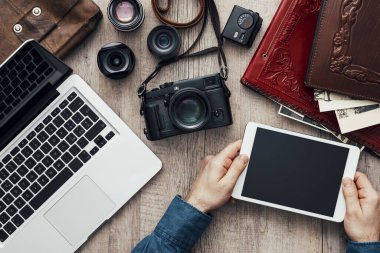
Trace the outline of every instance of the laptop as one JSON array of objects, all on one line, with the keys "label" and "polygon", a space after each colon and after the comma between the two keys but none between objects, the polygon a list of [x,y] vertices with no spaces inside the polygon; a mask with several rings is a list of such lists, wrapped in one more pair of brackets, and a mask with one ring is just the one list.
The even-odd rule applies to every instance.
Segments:
[{"label": "laptop", "polygon": [[74,252],[106,221],[120,208],[161,169],[162,163],[148,148],[78,75],[72,74],[72,70],[46,50],[37,42],[30,40],[22,44],[0,67],[0,242],[1,252],[18,253],[30,252],[47,253],[61,253]]}]

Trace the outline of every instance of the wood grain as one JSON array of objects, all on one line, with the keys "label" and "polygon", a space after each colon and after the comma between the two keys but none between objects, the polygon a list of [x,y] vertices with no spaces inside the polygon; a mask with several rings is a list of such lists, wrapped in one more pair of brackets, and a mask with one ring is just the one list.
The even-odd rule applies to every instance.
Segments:
[{"label": "wood grain", "polygon": [[[97,30],[65,60],[107,103],[160,158],[164,165],[163,170],[136,195],[77,252],[84,253],[103,253],[130,252],[137,243],[152,231],[175,194],[186,195],[196,175],[200,160],[206,155],[217,153],[228,143],[241,138],[247,122],[252,121],[326,138],[332,139],[326,134],[277,115],[278,106],[261,96],[243,87],[239,81],[281,0],[256,0],[216,1],[223,28],[235,3],[260,13],[264,20],[262,28],[252,48],[248,50],[226,42],[225,47],[230,69],[228,84],[232,92],[231,103],[235,123],[229,127],[204,131],[176,137],[156,142],[148,142],[143,134],[144,121],[139,114],[139,101],[136,95],[136,89],[141,82],[153,69],[157,61],[147,50],[146,39],[149,32],[153,27],[159,24],[151,9],[150,0],[141,0],[145,9],[146,18],[141,28],[134,32],[126,33],[116,31],[105,16]],[[325,252],[337,253],[345,251],[344,236],[342,225],[248,203],[238,202],[236,205],[230,204],[213,213],[216,218],[192,251],[202,253],[261,252],[269,253],[280,252],[284,253]],[[97,53],[101,46],[112,41],[119,41],[127,44],[135,52],[137,59],[136,67],[132,75],[122,81],[113,81],[106,78],[98,71],[96,60]],[[165,82],[214,73],[218,71],[216,56],[208,56],[200,59],[186,60],[166,68],[151,82],[151,88]],[[171,18],[181,21],[189,20],[198,13],[197,0],[173,0],[173,8],[169,14]],[[359,170],[367,173],[376,187],[380,190],[380,179],[379,160],[363,152],[360,162]],[[208,24],[206,32],[196,50],[212,46],[216,44],[211,25]],[[187,48],[192,43],[199,30],[199,26],[180,32],[183,40],[183,48]],[[109,0],[96,0],[105,15]]]}]

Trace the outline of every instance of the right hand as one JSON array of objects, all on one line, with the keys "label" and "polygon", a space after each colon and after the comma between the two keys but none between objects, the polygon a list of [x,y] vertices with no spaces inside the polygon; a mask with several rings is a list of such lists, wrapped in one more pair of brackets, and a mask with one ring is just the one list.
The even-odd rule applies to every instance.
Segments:
[{"label": "right hand", "polygon": [[347,177],[343,181],[343,192],[346,203],[346,214],[344,222],[344,225],[347,236],[354,242],[369,242],[380,241],[380,195],[373,187],[365,174],[357,172],[353,181]]}]

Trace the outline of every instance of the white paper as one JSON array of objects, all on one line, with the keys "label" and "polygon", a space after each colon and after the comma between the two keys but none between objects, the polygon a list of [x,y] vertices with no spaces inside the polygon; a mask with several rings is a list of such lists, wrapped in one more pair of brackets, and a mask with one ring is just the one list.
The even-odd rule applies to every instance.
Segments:
[{"label": "white paper", "polygon": [[336,114],[340,129],[343,134],[375,125],[380,124],[380,104],[372,105],[361,107],[349,109],[337,110]]}]

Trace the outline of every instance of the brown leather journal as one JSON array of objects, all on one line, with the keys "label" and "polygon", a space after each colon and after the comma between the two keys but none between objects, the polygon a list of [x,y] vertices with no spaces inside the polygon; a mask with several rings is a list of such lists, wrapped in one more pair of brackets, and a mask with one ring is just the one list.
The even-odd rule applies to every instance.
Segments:
[{"label": "brown leather journal", "polygon": [[378,25],[380,4],[379,0],[325,0],[321,8],[318,27],[316,32],[306,81],[306,85],[310,87],[346,94],[351,96],[380,102],[380,29]]},{"label": "brown leather journal", "polygon": [[[331,112],[323,113],[319,111],[318,104],[314,99],[314,90],[304,85],[308,62],[312,46],[314,36],[314,32],[317,24],[320,4],[321,0],[283,0],[280,5],[259,46],[254,55],[241,80],[242,84],[254,90],[276,102],[291,108],[328,128],[334,132],[339,133],[339,128],[335,114]],[[380,154],[380,125],[367,128],[352,132],[345,135],[349,139],[357,143],[365,146],[376,154]]]},{"label": "brown leather journal", "polygon": [[25,41],[29,39],[33,39],[40,42],[44,47],[57,56],[61,58],[77,45],[92,31],[96,28],[98,21],[102,18],[102,14],[98,6],[90,0],[63,0],[57,1],[35,0],[0,0],[0,35],[1,39],[0,48],[0,62],[2,62],[16,49]]}]

